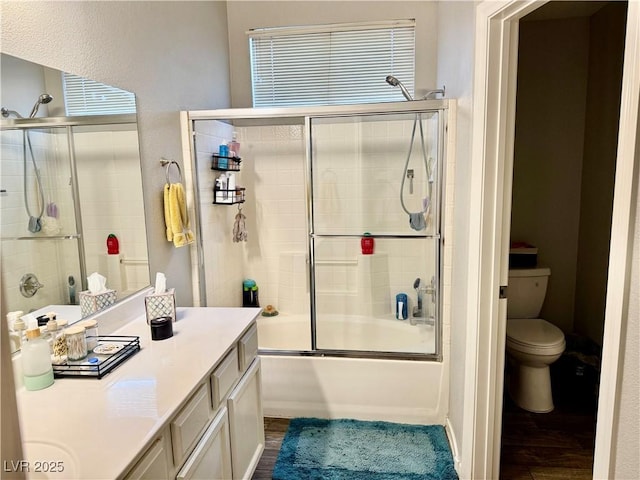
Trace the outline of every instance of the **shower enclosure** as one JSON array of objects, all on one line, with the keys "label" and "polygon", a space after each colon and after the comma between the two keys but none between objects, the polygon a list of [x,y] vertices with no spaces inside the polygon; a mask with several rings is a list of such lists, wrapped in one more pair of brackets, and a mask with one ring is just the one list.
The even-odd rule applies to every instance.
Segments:
[{"label": "shower enclosure", "polygon": [[[264,354],[442,360],[443,297],[443,198],[446,155],[445,138],[450,100],[427,100],[411,102],[329,107],[261,109],[237,109],[183,113],[186,174],[191,183],[198,234],[195,277],[198,286],[196,304],[211,306],[242,306],[242,280],[252,278],[259,287],[260,306],[273,305],[280,313],[276,316],[261,316],[258,323],[260,350]],[[240,144],[236,184],[245,188],[245,203],[223,205],[213,202],[214,184],[221,171],[212,160],[221,145],[231,140],[234,132]],[[248,242],[233,243],[232,225],[239,208],[246,217]],[[363,249],[363,237],[368,247],[373,239],[373,253]]]},{"label": "shower enclosure", "polygon": [[[119,298],[149,283],[144,225],[136,115],[103,115],[82,117],[48,117],[7,119],[0,122],[1,165],[0,174],[3,302],[7,311],[21,310],[25,313],[49,305],[77,304],[77,292],[87,288],[87,274],[97,271],[108,277],[108,287],[117,289]],[[131,231],[130,238],[141,238],[139,256],[146,260],[127,272],[128,285],[124,284],[119,263],[114,269],[106,255],[105,239],[114,231]],[[135,256],[133,242],[126,241],[129,250]],[[126,213],[119,206],[123,200],[128,204]]]}]

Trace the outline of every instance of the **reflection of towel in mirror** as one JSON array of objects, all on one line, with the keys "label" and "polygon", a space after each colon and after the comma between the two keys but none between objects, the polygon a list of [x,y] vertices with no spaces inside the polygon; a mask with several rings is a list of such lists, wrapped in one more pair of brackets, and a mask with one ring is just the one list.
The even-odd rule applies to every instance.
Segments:
[{"label": "reflection of towel in mirror", "polygon": [[165,184],[164,189],[164,213],[166,229],[166,237],[168,241],[173,241],[175,247],[181,247],[194,242],[194,235],[190,228],[189,220],[186,209],[186,202],[184,188],[181,183],[174,183],[172,184]]},{"label": "reflection of towel in mirror", "polygon": [[235,217],[235,220],[233,230],[233,242],[247,241],[247,234],[245,222],[246,218],[242,213],[240,209]]}]

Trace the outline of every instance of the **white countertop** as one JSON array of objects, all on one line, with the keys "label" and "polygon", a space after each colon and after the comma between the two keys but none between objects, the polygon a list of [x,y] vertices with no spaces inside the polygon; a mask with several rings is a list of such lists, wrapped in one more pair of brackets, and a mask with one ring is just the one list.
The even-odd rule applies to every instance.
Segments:
[{"label": "white countertop", "polygon": [[[137,455],[179,409],[198,385],[220,361],[260,312],[259,308],[202,308],[177,308],[177,321],[173,323],[174,337],[161,341],[152,341],[149,328],[143,315],[115,331],[113,335],[134,335],[140,337],[141,350],[103,378],[69,378],[57,379],[51,387],[38,391],[26,391],[23,387],[16,391],[25,457],[32,469],[31,478],[70,478],[70,474],[81,479],[113,479],[126,473]],[[40,476],[32,472],[36,461],[66,462],[66,472]]]}]

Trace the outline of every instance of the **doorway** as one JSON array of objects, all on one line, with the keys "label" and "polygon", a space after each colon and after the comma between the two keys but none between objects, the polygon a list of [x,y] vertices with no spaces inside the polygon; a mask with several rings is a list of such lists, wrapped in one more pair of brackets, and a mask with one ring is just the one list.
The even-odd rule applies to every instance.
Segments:
[{"label": "doorway", "polygon": [[[474,82],[472,201],[479,203],[471,208],[471,218],[478,218],[470,226],[470,246],[481,254],[476,258],[470,257],[471,282],[479,284],[471,293],[469,334],[477,341],[467,365],[475,375],[466,382],[469,393],[466,402],[470,416],[465,415],[465,431],[472,448],[463,455],[464,476],[479,478],[497,478],[499,470],[506,316],[506,299],[500,298],[501,285],[507,285],[510,220],[511,184],[516,100],[517,52],[519,19],[539,8],[543,2],[510,2],[504,3],[484,2],[476,9],[476,66]],[[621,401],[622,380],[630,374],[623,362],[633,352],[627,348],[627,335],[634,335],[635,318],[630,315],[629,299],[634,293],[631,277],[633,262],[634,205],[637,200],[638,162],[637,154],[640,71],[640,5],[630,1],[628,8],[620,117],[607,285],[602,370],[599,392],[593,473],[593,478],[611,478],[619,470],[627,468],[624,462],[636,457],[637,439],[629,435],[628,421],[637,418],[637,410]]]},{"label": "doorway", "polygon": [[[518,61],[510,237],[511,243],[528,243],[537,247],[537,266],[550,267],[551,273],[540,317],[560,328],[564,333],[567,346],[562,356],[550,366],[555,410],[546,414],[531,413],[518,407],[508,395],[504,396],[502,419],[501,479],[543,474],[576,478],[591,478],[592,473],[597,397],[603,335],[616,156],[624,53],[626,2],[570,2],[570,7],[552,1],[519,20]],[[506,378],[513,367],[507,362]]]}]

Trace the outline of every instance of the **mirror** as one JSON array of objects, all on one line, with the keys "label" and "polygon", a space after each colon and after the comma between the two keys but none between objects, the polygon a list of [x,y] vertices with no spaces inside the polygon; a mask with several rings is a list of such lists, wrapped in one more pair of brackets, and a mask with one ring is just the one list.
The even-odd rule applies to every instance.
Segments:
[{"label": "mirror", "polygon": [[[3,114],[0,120],[0,197],[2,293],[3,311],[40,314],[44,311],[60,311],[59,315],[72,323],[88,312],[80,312],[79,302],[80,292],[87,289],[86,276],[96,272],[105,277],[107,288],[115,290],[117,302],[150,285],[136,114],[98,115],[66,117],[62,72],[1,53],[1,85]],[[108,253],[107,240],[111,233],[116,237],[108,240],[112,253]],[[12,351],[17,348],[16,342],[12,341]],[[42,93],[53,97],[43,99]]]}]

